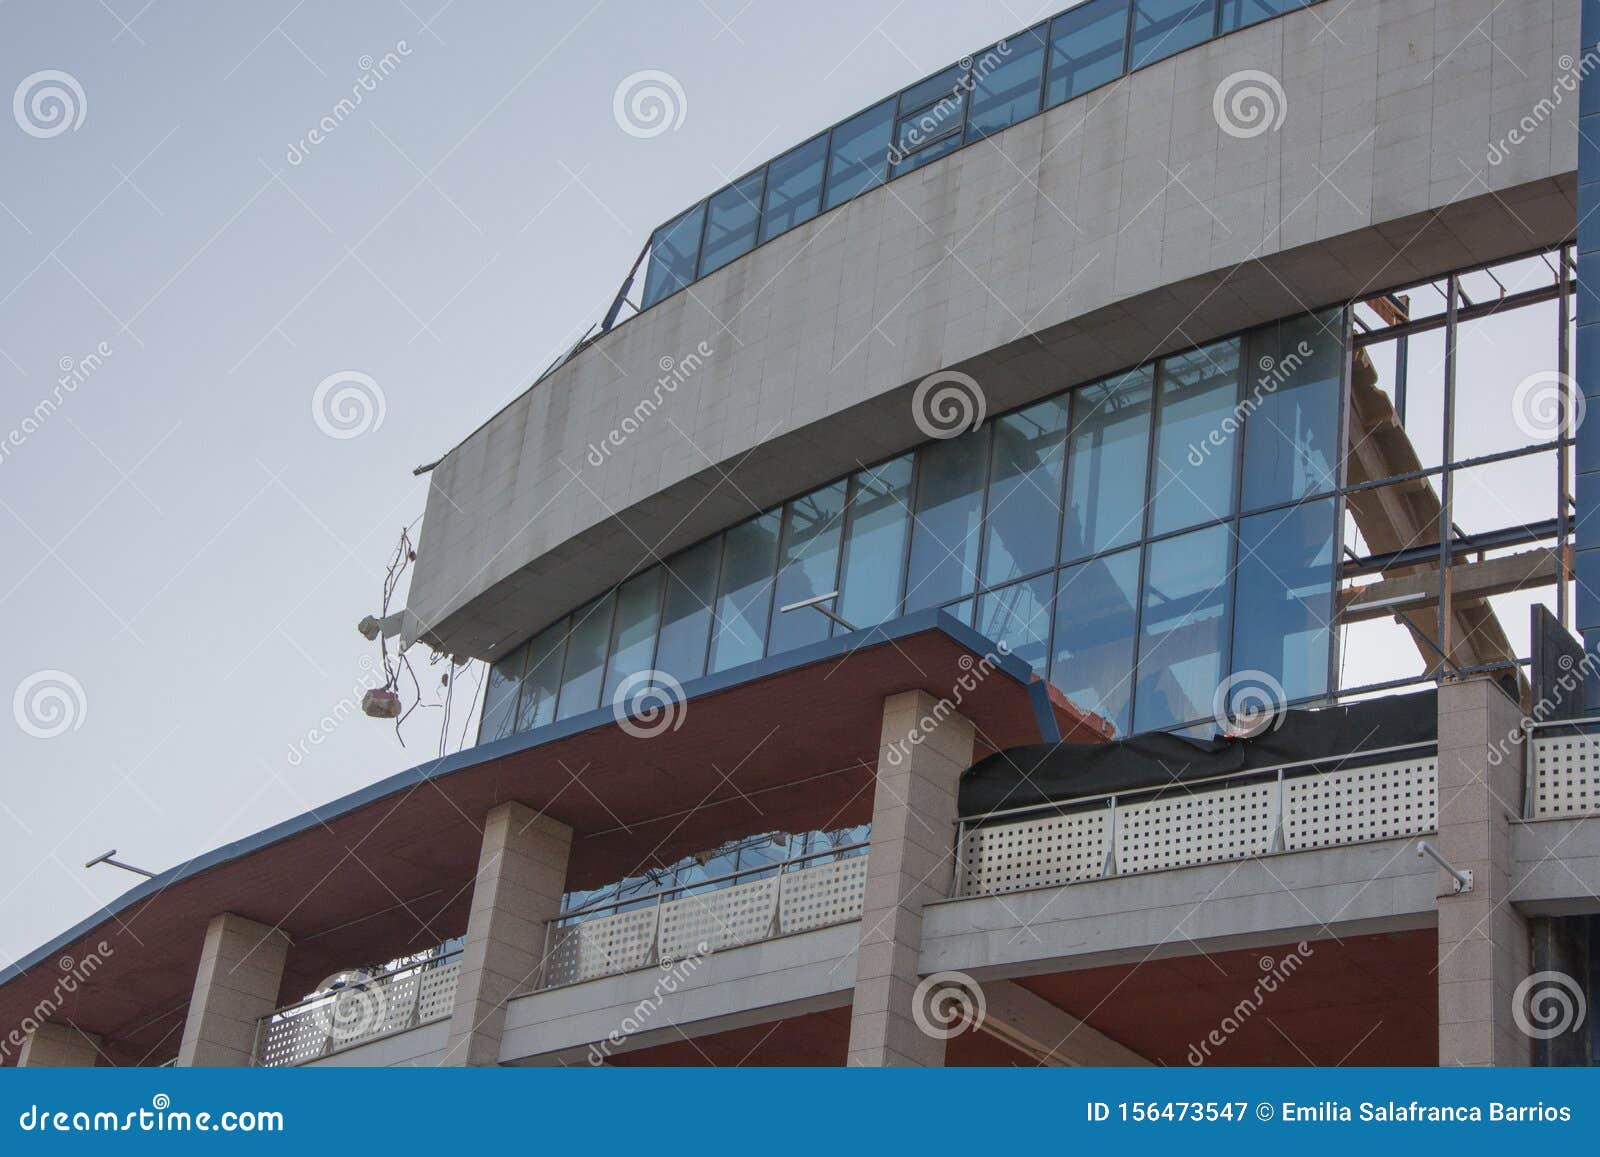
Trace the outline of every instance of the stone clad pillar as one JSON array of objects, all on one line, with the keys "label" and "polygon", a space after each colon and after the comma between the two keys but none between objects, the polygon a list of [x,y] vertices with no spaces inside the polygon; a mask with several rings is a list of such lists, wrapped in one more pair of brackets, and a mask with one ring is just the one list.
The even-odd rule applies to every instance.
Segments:
[{"label": "stone clad pillar", "polygon": [[547,925],[559,916],[572,840],[571,828],[520,803],[510,802],[494,808],[486,819],[444,1065],[497,1065],[507,1000],[516,992],[526,990],[536,981],[545,949]]},{"label": "stone clad pillar", "polygon": [[922,909],[927,902],[946,897],[952,880],[958,779],[972,762],[975,729],[968,720],[923,690],[891,695],[884,703],[865,891],[847,1063],[865,1066],[943,1066],[945,1041],[919,1029],[913,1013],[922,938]]},{"label": "stone clad pillar", "polygon": [[1519,730],[1521,710],[1490,677],[1481,676],[1443,684],[1438,692],[1439,851],[1454,867],[1474,873],[1473,891],[1455,895],[1448,873],[1439,871],[1438,929],[1439,1059],[1441,1065],[1529,1065],[1533,1043],[1514,1023],[1515,988],[1531,973],[1531,938],[1528,923],[1509,901],[1514,869],[1511,845],[1511,822],[1522,813],[1525,750]]},{"label": "stone clad pillar", "polygon": [[100,1053],[101,1038],[96,1034],[84,1032],[69,1024],[47,1023],[40,1025],[28,1035],[18,1055],[17,1067],[92,1067],[97,1064]]},{"label": "stone clad pillar", "polygon": [[252,1065],[258,1019],[276,1009],[290,940],[282,931],[232,913],[222,913],[210,920],[185,1024],[177,1064],[188,1067],[243,1066]]}]

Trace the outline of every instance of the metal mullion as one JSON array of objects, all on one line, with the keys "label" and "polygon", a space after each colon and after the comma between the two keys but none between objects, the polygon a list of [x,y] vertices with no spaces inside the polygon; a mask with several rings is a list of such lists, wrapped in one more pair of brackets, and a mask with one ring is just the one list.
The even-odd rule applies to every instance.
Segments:
[{"label": "metal mullion", "polygon": [[[1223,600],[1226,617],[1222,642],[1223,660],[1219,679],[1224,684],[1233,672],[1235,625],[1237,621],[1238,569],[1242,538],[1243,479],[1249,419],[1247,414],[1243,422],[1235,422],[1234,468],[1230,491],[1231,515],[1228,521],[1231,531],[1230,554],[1226,581],[1229,588]],[[1237,339],[1237,375],[1233,415],[1240,414],[1251,363],[1247,360],[1254,342],[1248,335]],[[1276,348],[1281,358],[1282,344],[1282,321],[1258,328],[1254,333],[1258,336],[1271,331]],[[1220,5],[1213,5],[1220,12]]]},{"label": "metal mullion", "polygon": [[1442,452],[1445,469],[1441,475],[1438,534],[1439,538],[1439,599],[1436,616],[1439,659],[1439,682],[1443,681],[1447,668],[1451,666],[1450,611],[1452,538],[1453,534],[1454,427],[1456,394],[1456,363],[1458,332],[1459,277],[1453,273],[1447,278],[1447,300],[1445,341]]},{"label": "metal mullion", "polygon": [[1159,423],[1166,362],[1164,358],[1151,362],[1151,396],[1149,429],[1147,433],[1147,454],[1144,504],[1142,509],[1138,584],[1135,594],[1135,612],[1133,638],[1133,658],[1129,692],[1128,725],[1130,734],[1137,732],[1136,713],[1138,705],[1139,681],[1143,657],[1142,634],[1150,551],[1152,544],[1150,536],[1154,504],[1154,480],[1157,463]]},{"label": "metal mullion", "polygon": [[907,523],[901,570],[900,590],[897,605],[900,614],[907,613],[907,601],[910,593],[909,578],[914,545],[918,522],[917,511],[920,500],[920,489],[923,479],[923,459],[927,446],[922,446],[912,452],[912,474],[908,488]]},{"label": "metal mullion", "polygon": [[720,599],[722,575],[726,558],[728,530],[724,530],[718,536],[717,561],[709,608],[710,619],[701,670],[702,676],[710,673],[710,667],[712,647],[717,635],[719,614],[717,609]]},{"label": "metal mullion", "polygon": [[1568,529],[1567,483],[1569,466],[1568,442],[1571,410],[1567,395],[1570,383],[1570,289],[1568,275],[1568,248],[1564,243],[1560,248],[1558,269],[1560,285],[1558,332],[1558,431],[1561,444],[1557,450],[1557,557],[1558,561],[1557,612],[1558,621],[1564,629],[1569,629],[1569,605],[1566,560]]},{"label": "metal mullion", "polygon": [[773,626],[776,620],[777,610],[777,582],[783,568],[787,537],[792,526],[795,504],[799,498],[786,501],[780,508],[780,518],[773,565],[769,603],[762,643],[762,653],[763,657],[769,654]]}]

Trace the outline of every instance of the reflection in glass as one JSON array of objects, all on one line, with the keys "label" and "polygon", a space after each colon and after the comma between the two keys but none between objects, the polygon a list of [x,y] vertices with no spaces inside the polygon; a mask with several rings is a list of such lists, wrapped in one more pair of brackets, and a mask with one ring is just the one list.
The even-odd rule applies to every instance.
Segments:
[{"label": "reflection in glass", "polygon": [[989,493],[983,566],[984,585],[997,585],[1025,575],[1034,574],[1052,565],[1056,554],[1056,527],[1060,520],[1068,398],[1062,395],[998,419],[994,424],[994,444]]},{"label": "reflection in glass", "polygon": [[616,600],[616,592],[612,591],[598,600],[575,612],[572,618],[556,719],[564,719],[597,708],[602,687],[606,652]]},{"label": "reflection in glass", "polygon": [[1006,645],[1011,653],[1029,664],[1042,675],[1048,667],[1051,611],[1054,601],[1054,575],[1046,574],[983,595],[978,601],[975,629],[987,639]]},{"label": "reflection in glass", "polygon": [[517,700],[526,650],[519,647],[506,657],[491,665],[488,676],[488,684],[480,720],[479,742],[483,743],[510,735],[514,726]]},{"label": "reflection in glass", "polygon": [[[787,507],[774,604],[777,608],[837,590],[838,562],[847,484],[842,480],[791,502]],[[818,612],[808,608],[785,613],[774,611],[767,653],[775,654],[827,638],[831,622]]]},{"label": "reflection in glass", "polygon": [[1157,434],[1157,453],[1150,533],[1154,535],[1222,518],[1231,513],[1237,448],[1239,341],[1231,340],[1164,359],[1159,365],[1160,399]]},{"label": "reflection in glass", "polygon": [[619,590],[607,676],[601,698],[603,704],[611,704],[622,680],[628,676],[651,668],[659,622],[661,594],[662,568],[654,567],[623,584]]},{"label": "reflection in glass", "polygon": [[909,454],[878,466],[859,471],[854,477],[846,528],[840,599],[835,609],[839,615],[858,629],[875,626],[898,615],[910,512],[913,457]]},{"label": "reflection in glass", "polygon": [[554,720],[560,683],[568,621],[563,617],[528,643],[528,664],[517,714],[517,731],[523,731],[546,725]]},{"label": "reflection in glass", "polygon": [[1124,63],[1128,0],[1090,0],[1054,18],[1051,27],[1051,49],[1048,82],[1047,105],[1055,106],[1121,76]]},{"label": "reflection in glass", "polygon": [[659,641],[655,661],[656,669],[685,683],[704,674],[722,540],[722,536],[716,536],[670,558],[666,564],[666,584]]},{"label": "reflection in glass", "polygon": [[1338,438],[1342,344],[1339,312],[1317,316],[1308,316],[1261,329],[1250,336],[1245,403],[1243,509],[1249,510],[1329,491],[1337,484],[1337,454],[1333,451]]},{"label": "reflection in glass", "polygon": [[657,230],[651,241],[651,252],[642,298],[642,307],[647,308],[692,282],[695,278],[701,233],[705,214],[705,204],[701,203],[680,217]]},{"label": "reflection in glass", "polygon": [[1004,129],[1040,111],[1041,80],[1046,48],[1045,28],[1041,25],[1003,41],[1005,52],[999,44],[973,57],[966,137],[969,141]]},{"label": "reflection in glass", "polygon": [[1241,520],[1232,665],[1233,671],[1261,671],[1282,685],[1287,702],[1323,695],[1328,689],[1333,590],[1334,500],[1330,498]]},{"label": "reflection in glass", "polygon": [[1209,39],[1212,33],[1215,0],[1133,0],[1132,39],[1129,61],[1130,70],[1155,62]]},{"label": "reflection in glass", "polygon": [[901,94],[890,156],[892,176],[898,176],[956,148],[962,143],[961,132],[965,107],[967,75],[962,65],[956,65],[915,85]]},{"label": "reflection in glass", "polygon": [[1067,508],[1063,527],[1062,561],[1068,561],[1136,541],[1142,536],[1153,378],[1153,369],[1146,367],[1074,391],[1071,444],[1068,460]]},{"label": "reflection in glass", "polygon": [[726,534],[708,671],[714,673],[763,657],[782,511],[772,511],[730,529]]},{"label": "reflection in glass", "polygon": [[1114,725],[1119,736],[1129,734],[1139,573],[1139,551],[1135,549],[1065,568],[1060,573],[1050,679],[1075,705],[1094,712]]},{"label": "reflection in glass", "polygon": [[938,605],[972,592],[976,582],[984,485],[991,425],[986,425],[975,431],[925,447],[920,456],[916,518],[913,527],[906,604],[907,612]]},{"label": "reflection in glass", "polygon": [[1221,681],[1227,636],[1227,601],[1231,529],[1226,524],[1149,545],[1146,571],[1135,709],[1135,731],[1159,730],[1213,715],[1213,699]]},{"label": "reflection in glass", "polygon": [[760,234],[763,242],[812,218],[819,212],[824,167],[826,160],[828,137],[824,134],[775,159],[769,166]]},{"label": "reflection in glass", "polygon": [[1309,0],[1221,0],[1220,30],[1225,33],[1301,8]]},{"label": "reflection in glass", "polygon": [[831,208],[884,180],[894,104],[892,98],[833,129],[825,202],[825,207]]},{"label": "reflection in glass", "polygon": [[763,172],[757,171],[710,198],[699,275],[703,277],[749,251],[755,245],[763,186]]}]

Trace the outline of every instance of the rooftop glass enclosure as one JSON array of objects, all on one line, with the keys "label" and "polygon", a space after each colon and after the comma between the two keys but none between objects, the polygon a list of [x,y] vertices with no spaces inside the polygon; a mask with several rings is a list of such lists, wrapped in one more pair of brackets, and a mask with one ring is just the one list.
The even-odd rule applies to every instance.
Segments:
[{"label": "rooftop glass enclosure", "polygon": [[1121,734],[1211,721],[1214,690],[1230,671],[1264,671],[1294,703],[1320,699],[1332,687],[1332,634],[1346,313],[1333,310],[1283,321],[1072,389],[815,489],[652,566],[551,626],[493,666],[483,714],[483,742],[608,705],[629,676],[648,671],[679,683],[818,641],[842,629],[810,609],[782,613],[782,606],[839,590],[834,610],[860,629],[937,606],[1009,648],[1083,707],[1101,713]]},{"label": "rooftop glass enclosure", "polygon": [[856,196],[946,154],[1206,40],[1312,4],[1321,0],[1089,0],[971,55],[838,124],[734,182],[654,231],[640,306],[643,310],[767,241]]}]

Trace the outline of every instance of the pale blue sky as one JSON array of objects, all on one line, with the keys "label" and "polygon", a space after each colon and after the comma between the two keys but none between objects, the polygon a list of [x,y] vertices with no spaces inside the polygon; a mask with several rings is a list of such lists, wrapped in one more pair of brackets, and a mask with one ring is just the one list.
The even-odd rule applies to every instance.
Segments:
[{"label": "pale blue sky", "polygon": [[[421,514],[425,489],[410,468],[438,457],[519,391],[605,307],[651,228],[733,175],[909,81],[1059,6],[815,2],[534,4],[382,0],[358,3],[9,0],[0,6],[0,96],[43,69],[67,71],[81,84],[87,110],[79,128],[41,139],[0,117],[0,441],[54,393],[62,359],[79,362],[106,342],[104,363],[0,460],[0,689],[7,698],[36,671],[64,670],[84,688],[82,725],[48,740],[0,727],[0,961],[13,960],[123,891],[134,878],[82,862],[114,845],[128,861],[158,870],[336,797],[429,756],[439,743],[438,713],[413,715],[404,750],[386,725],[356,717],[295,765],[288,752],[341,699],[357,695],[369,649],[352,625],[377,605],[383,568],[399,530]],[[683,126],[651,140],[629,137],[613,121],[612,96],[621,78],[645,68],[671,72],[687,95]],[[343,441],[320,432],[310,406],[319,381],[346,369],[370,375],[386,399],[381,427]],[[288,151],[357,84],[364,56],[380,58],[404,40],[408,54],[299,165]]]}]

